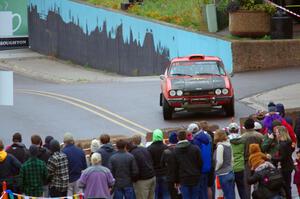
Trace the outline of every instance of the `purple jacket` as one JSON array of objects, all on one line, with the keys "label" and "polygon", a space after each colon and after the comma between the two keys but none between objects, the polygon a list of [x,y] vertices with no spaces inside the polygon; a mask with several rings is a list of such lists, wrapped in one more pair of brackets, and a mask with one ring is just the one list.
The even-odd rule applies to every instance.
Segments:
[{"label": "purple jacket", "polygon": [[79,180],[79,187],[84,189],[84,197],[87,198],[110,198],[110,193],[109,188],[112,187],[115,181],[109,169],[100,165],[95,165],[88,168],[83,171]]}]

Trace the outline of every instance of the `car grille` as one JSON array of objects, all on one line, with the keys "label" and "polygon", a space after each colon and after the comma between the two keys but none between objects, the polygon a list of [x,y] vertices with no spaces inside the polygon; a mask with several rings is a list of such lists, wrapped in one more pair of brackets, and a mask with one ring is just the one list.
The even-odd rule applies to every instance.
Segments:
[{"label": "car grille", "polygon": [[214,91],[212,90],[205,90],[201,91],[186,91],[182,94],[185,96],[194,96],[209,95],[213,95],[214,93]]}]

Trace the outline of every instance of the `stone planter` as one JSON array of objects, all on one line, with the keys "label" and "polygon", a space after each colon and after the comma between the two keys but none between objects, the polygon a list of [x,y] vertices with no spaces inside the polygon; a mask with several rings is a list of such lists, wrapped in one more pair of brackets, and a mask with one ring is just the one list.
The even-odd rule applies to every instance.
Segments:
[{"label": "stone planter", "polygon": [[265,35],[268,35],[270,32],[271,24],[270,26],[271,19],[269,14],[265,12],[259,11],[254,11],[240,10],[235,12],[229,13],[229,32],[233,35],[243,37],[261,37]]}]

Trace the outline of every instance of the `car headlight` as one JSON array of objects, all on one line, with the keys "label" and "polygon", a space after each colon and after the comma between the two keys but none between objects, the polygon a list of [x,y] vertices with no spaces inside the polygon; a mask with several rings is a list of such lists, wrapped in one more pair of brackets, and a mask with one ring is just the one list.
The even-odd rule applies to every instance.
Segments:
[{"label": "car headlight", "polygon": [[174,90],[170,90],[169,92],[170,96],[175,96],[176,95],[176,91]]},{"label": "car headlight", "polygon": [[223,95],[227,95],[229,92],[230,91],[226,88],[224,88],[223,90],[222,88],[222,93]]},{"label": "car headlight", "polygon": [[182,96],[183,95],[183,91],[181,90],[177,90],[176,94],[178,95],[176,96]]},{"label": "car headlight", "polygon": [[215,92],[216,95],[221,95],[222,94],[222,90],[220,89],[216,89]]}]

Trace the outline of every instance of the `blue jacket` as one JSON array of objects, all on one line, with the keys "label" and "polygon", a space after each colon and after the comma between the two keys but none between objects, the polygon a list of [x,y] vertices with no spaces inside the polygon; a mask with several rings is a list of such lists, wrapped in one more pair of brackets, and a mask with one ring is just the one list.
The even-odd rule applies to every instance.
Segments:
[{"label": "blue jacket", "polygon": [[201,171],[201,173],[208,173],[211,171],[212,167],[212,140],[209,134],[207,134],[202,131],[201,131],[194,136],[193,140],[193,144],[197,145],[200,149],[202,159],[203,163]]},{"label": "blue jacket", "polygon": [[80,178],[81,174],[82,171],[87,168],[87,165],[84,151],[73,144],[69,144],[71,145],[64,146],[66,147],[61,151],[66,154],[68,160],[69,178],[69,182],[71,183],[76,181]]},{"label": "blue jacket", "polygon": [[108,143],[103,145],[96,151],[101,154],[102,158],[102,164],[103,166],[108,167],[109,160],[112,155],[116,153],[115,149],[114,149],[112,144],[110,143]]}]

